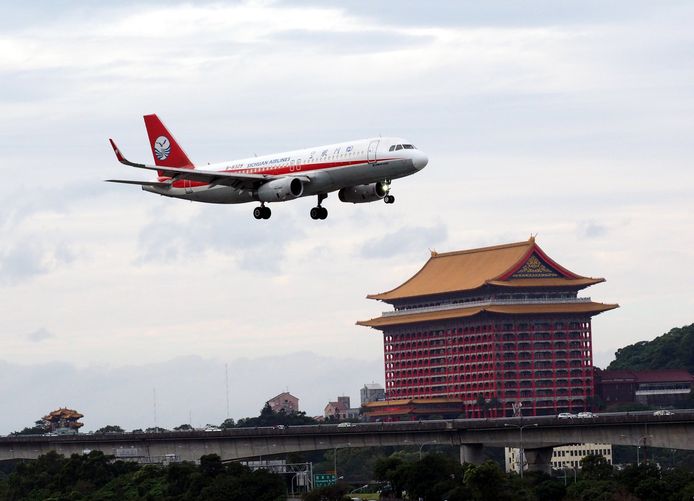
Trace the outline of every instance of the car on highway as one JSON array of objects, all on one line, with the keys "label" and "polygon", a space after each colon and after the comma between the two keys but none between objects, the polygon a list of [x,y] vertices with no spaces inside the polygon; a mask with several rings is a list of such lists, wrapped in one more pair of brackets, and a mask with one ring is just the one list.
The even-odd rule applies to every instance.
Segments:
[{"label": "car on highway", "polygon": [[655,416],[669,416],[674,415],[674,412],[671,411],[666,409],[661,409],[656,411],[652,414]]},{"label": "car on highway", "polygon": [[352,427],[353,425],[353,423],[349,422],[342,422],[337,425],[338,428],[348,427]]},{"label": "car on highway", "polygon": [[557,415],[557,418],[562,419],[572,419],[578,417],[576,416],[578,415],[567,412],[562,412]]},{"label": "car on highway", "polygon": [[577,415],[578,418],[583,419],[591,419],[596,417],[597,416],[593,413],[588,411],[583,411],[585,412],[579,412]]}]

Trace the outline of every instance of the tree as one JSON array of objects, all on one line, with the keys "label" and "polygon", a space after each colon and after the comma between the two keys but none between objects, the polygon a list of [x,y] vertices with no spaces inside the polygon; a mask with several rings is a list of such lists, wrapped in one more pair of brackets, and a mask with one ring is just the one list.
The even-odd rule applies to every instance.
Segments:
[{"label": "tree", "polygon": [[168,431],[167,429],[159,427],[150,427],[145,430],[146,433],[163,433]]},{"label": "tree", "polygon": [[603,456],[590,454],[581,459],[581,477],[586,480],[593,480],[598,481],[611,479],[613,474],[613,468]]},{"label": "tree", "polygon": [[124,431],[120,426],[114,425],[108,425],[103,427],[96,430],[95,429],[95,433],[124,433]]},{"label": "tree", "polygon": [[13,432],[12,435],[24,435],[43,434],[48,431],[46,424],[43,420],[37,420],[32,428],[26,427],[22,430],[18,432]]},{"label": "tree", "polygon": [[656,369],[684,369],[694,373],[694,323],[680,328],[675,328],[651,341],[641,341],[617,350],[614,361],[608,366],[606,370],[623,369],[641,370]]},{"label": "tree", "polygon": [[195,429],[189,424],[182,424],[178,426],[173,428],[175,432],[176,431],[192,431]]},{"label": "tree", "polygon": [[486,417],[487,411],[487,403],[483,395],[482,394],[478,394],[476,401],[476,405],[478,408],[481,416]]},{"label": "tree", "polygon": [[227,418],[221,423],[220,427],[221,429],[225,429],[234,428],[236,425],[235,420],[231,418]]},{"label": "tree", "polygon": [[506,477],[497,464],[492,461],[488,461],[478,466],[467,464],[464,475],[464,482],[472,489],[475,494],[475,499],[482,501],[510,500],[515,499],[513,493],[509,492],[508,483]]}]

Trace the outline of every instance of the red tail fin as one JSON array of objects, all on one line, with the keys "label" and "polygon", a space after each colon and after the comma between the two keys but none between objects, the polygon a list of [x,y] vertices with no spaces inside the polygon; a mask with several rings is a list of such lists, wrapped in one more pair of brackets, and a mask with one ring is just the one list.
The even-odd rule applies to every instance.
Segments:
[{"label": "red tail fin", "polygon": [[159,166],[186,168],[194,168],[194,165],[156,114],[144,115],[145,123],[155,164]]}]

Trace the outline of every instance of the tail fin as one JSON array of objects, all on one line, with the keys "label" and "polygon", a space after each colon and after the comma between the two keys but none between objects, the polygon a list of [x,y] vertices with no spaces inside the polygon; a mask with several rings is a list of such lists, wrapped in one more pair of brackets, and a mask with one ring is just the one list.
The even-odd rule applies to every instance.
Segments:
[{"label": "tail fin", "polygon": [[194,165],[172,135],[161,121],[155,113],[150,115],[145,115],[144,119],[155,164],[159,166],[183,168],[189,168],[193,169]]}]

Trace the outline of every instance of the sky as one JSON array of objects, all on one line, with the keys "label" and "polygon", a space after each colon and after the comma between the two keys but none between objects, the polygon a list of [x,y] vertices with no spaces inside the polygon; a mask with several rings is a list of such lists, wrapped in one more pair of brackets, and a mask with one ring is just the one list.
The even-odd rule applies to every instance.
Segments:
[{"label": "sky", "polygon": [[[0,371],[0,434],[23,428],[61,405],[84,412],[85,430],[116,423],[128,428],[198,424],[255,415],[267,399],[289,388],[309,415],[318,415],[340,393],[357,401],[362,384],[383,381],[381,333],[354,325],[390,308],[364,296],[394,288],[415,273],[435,250],[441,252],[521,241],[534,234],[546,254],[575,273],[607,279],[582,294],[621,307],[593,318],[594,364],[605,368],[618,348],[693,322],[694,200],[694,140],[694,3],[645,1],[331,2],[306,0],[230,2],[3,2],[0,23],[0,172],[11,185],[0,191]],[[308,218],[314,198],[274,205],[271,220],[255,221],[252,205],[204,205],[159,197],[130,186],[103,183],[110,178],[148,179],[148,174],[118,164],[106,139],[113,137],[130,160],[152,162],[141,115],[157,112],[195,163],[214,162],[379,135],[405,137],[429,155],[429,165],[418,174],[392,183],[396,204],[342,204],[333,193],[324,203],[331,215],[323,222]]]}]

